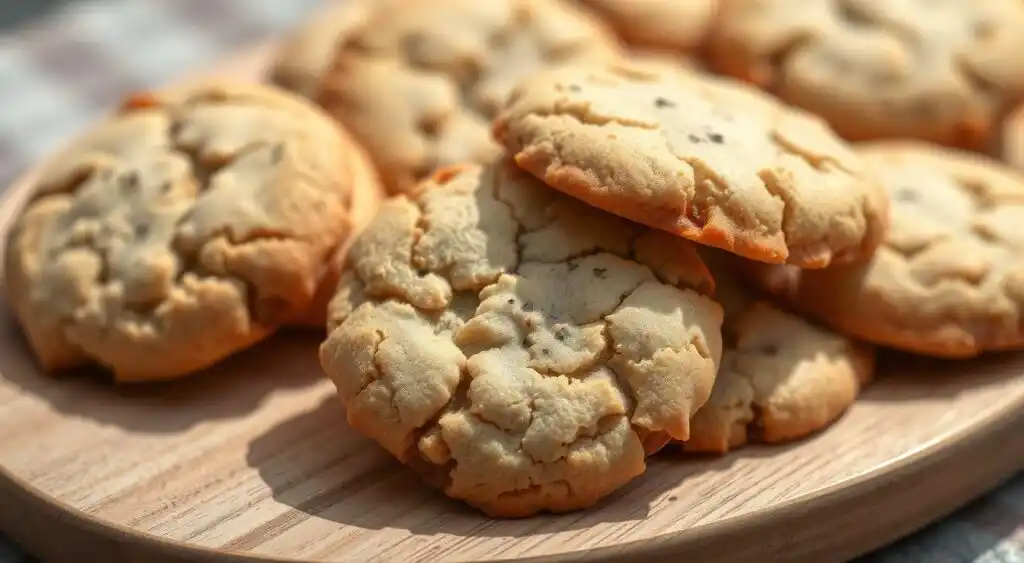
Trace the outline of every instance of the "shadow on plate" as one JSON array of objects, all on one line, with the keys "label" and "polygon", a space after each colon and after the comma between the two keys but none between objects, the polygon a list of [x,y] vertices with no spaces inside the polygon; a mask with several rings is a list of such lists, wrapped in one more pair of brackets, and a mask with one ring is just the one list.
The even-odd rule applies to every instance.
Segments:
[{"label": "shadow on plate", "polygon": [[965,391],[993,384],[1000,384],[1009,379],[1024,375],[1024,354],[1017,352],[1003,352],[987,354],[977,358],[966,360],[951,360],[924,357],[881,348],[878,357],[878,368],[875,381],[867,387],[859,400],[866,402],[900,402],[954,398]]},{"label": "shadow on plate", "polygon": [[[457,537],[517,537],[588,528],[608,522],[624,523],[643,520],[674,502],[688,503],[687,512],[697,516],[715,511],[716,507],[702,505],[702,499],[715,498],[715,489],[733,477],[736,462],[790,454],[801,448],[815,449],[817,439],[829,439],[829,429],[783,445],[749,444],[723,456],[686,454],[671,446],[650,461],[647,472],[591,509],[562,515],[547,515],[517,520],[491,519],[423,484],[417,475],[347,425],[342,406],[332,395],[310,410],[283,422],[250,442],[246,463],[257,471],[277,501],[305,514],[355,528],[404,530],[416,534],[444,534]],[[885,353],[879,380],[866,392],[864,401],[946,400],[971,387],[1002,384],[1021,373],[1022,355],[1001,354],[967,362],[940,362]],[[267,523],[226,547],[243,550],[261,544],[268,534],[276,534],[304,520],[289,512]]]},{"label": "shadow on plate", "polygon": [[[547,514],[525,519],[492,519],[424,484],[412,470],[395,460],[374,442],[361,436],[348,426],[339,400],[332,395],[311,410],[282,423],[250,443],[246,463],[257,470],[276,500],[306,514],[346,525],[370,530],[399,529],[418,534],[442,533],[462,537],[513,537],[557,531],[589,528],[599,523],[641,521],[662,504],[680,501],[671,491],[696,474],[726,470],[739,459],[785,453],[787,446],[768,448],[755,446],[743,448],[726,456],[681,456],[670,447],[650,461],[647,473],[608,497],[589,510],[559,515]],[[277,533],[299,521],[289,513],[267,523],[226,547],[241,550],[254,547],[265,540],[268,533]]]},{"label": "shadow on plate", "polygon": [[113,385],[108,376],[97,369],[49,376],[41,372],[14,320],[5,312],[0,319],[0,382],[11,385],[46,402],[56,411],[66,415],[91,419],[103,424],[114,425],[133,432],[166,433],[184,431],[203,421],[241,417],[256,409],[270,392],[283,388],[298,388],[313,385],[324,377],[319,366],[317,348],[322,337],[313,330],[285,330],[257,346],[237,354],[214,367],[184,379],[151,384]]}]

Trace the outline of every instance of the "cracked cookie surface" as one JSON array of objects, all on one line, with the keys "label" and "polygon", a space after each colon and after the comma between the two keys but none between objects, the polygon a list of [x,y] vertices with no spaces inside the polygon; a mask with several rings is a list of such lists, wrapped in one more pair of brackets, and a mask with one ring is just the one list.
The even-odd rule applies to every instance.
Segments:
[{"label": "cracked cookie surface", "polygon": [[347,35],[363,23],[378,0],[333,0],[337,2],[315,13],[312,18],[300,26],[284,39],[278,48],[268,74],[270,81],[280,87],[311,99],[315,99],[321,82],[333,59],[334,51],[345,39]]},{"label": "cracked cookie surface", "polygon": [[861,160],[817,118],[786,107],[744,84],[659,65],[624,62],[540,73],[519,84],[495,122],[494,133],[522,166],[551,186],[598,207],[651,226],[755,260],[814,268],[868,257],[883,235],[889,205],[882,187]]},{"label": "cracked cookie surface", "polygon": [[823,116],[840,135],[855,140],[913,138],[981,151],[998,136],[1005,113],[1024,98],[1024,33],[1024,4],[1016,0],[946,1],[906,0],[813,0],[805,2],[786,0],[730,0],[723,3],[720,23],[710,37],[709,65],[717,70],[758,84],[789,102]]},{"label": "cracked cookie surface", "polygon": [[580,4],[598,14],[613,27],[626,42],[636,47],[670,50],[677,53],[689,53],[701,50],[717,12],[719,0],[649,0],[638,2],[634,0],[575,0]]},{"label": "cracked cookie surface", "polygon": [[644,471],[646,454],[659,450],[668,440],[689,438],[689,419],[710,395],[721,352],[721,307],[707,296],[714,283],[690,242],[592,208],[546,187],[509,161],[441,170],[414,192],[389,199],[370,226],[353,242],[347,269],[329,311],[328,336],[320,350],[321,363],[346,406],[348,422],[453,496],[496,516],[524,516],[543,511],[561,512],[588,507]]},{"label": "cracked cookie surface", "polygon": [[702,251],[701,255],[709,266],[716,283],[716,299],[724,309],[722,360],[710,398],[691,420],[691,438],[681,446],[688,451],[722,453],[752,441],[779,443],[795,440],[826,428],[838,419],[856,400],[863,386],[870,381],[874,373],[875,357],[874,347],[835,333],[782,309],[746,289],[717,251]]},{"label": "cracked cookie surface", "polygon": [[560,0],[380,0],[368,22],[350,35],[337,54],[322,84],[318,102],[347,126],[371,152],[391,192],[405,192],[437,168],[469,162],[489,162],[498,156],[498,147],[489,135],[490,122],[510,89],[523,77],[548,66],[616,56],[620,49],[615,35],[594,16]]},{"label": "cracked cookie surface", "polygon": [[9,300],[40,363],[49,371],[101,364],[122,381],[166,379],[194,372],[266,337],[281,321],[301,316],[311,304],[332,254],[349,232],[353,176],[365,177],[349,148],[353,143],[329,118],[313,106],[271,87],[204,81],[191,86],[132,96],[114,113],[43,164],[34,182],[33,194],[7,235],[5,258],[5,284]]},{"label": "cracked cookie surface", "polygon": [[877,344],[930,356],[958,358],[975,356],[986,350],[1024,348],[1024,230],[1024,176],[980,155],[920,143],[889,141],[862,145],[860,153],[879,170],[891,194],[893,205],[890,232],[870,262],[815,271],[799,271],[784,267],[765,267],[749,264],[752,276],[761,286],[834,329]]}]

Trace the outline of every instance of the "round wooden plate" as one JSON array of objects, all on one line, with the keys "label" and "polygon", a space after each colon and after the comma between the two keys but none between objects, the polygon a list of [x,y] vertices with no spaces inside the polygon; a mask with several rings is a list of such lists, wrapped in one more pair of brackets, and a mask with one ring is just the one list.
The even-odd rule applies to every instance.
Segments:
[{"label": "round wooden plate", "polygon": [[[6,315],[0,324],[0,528],[46,560],[157,563],[187,561],[382,561],[554,560],[566,556],[597,561],[841,561],[887,543],[947,513],[1024,467],[1024,355],[1002,355],[971,362],[936,362],[893,355],[883,358],[880,378],[834,427],[812,438],[784,447],[750,446],[723,457],[692,457],[668,450],[652,461],[646,475],[590,511],[518,520],[492,520],[420,484],[415,476],[346,426],[340,404],[318,366],[316,350],[322,336],[314,331],[285,333],[195,378],[153,387],[114,387],[88,375],[54,378],[39,373],[15,324]],[[220,71],[258,80],[270,53],[267,47],[222,67]],[[0,209],[0,223],[5,229],[27,192],[24,181],[10,189]]]}]

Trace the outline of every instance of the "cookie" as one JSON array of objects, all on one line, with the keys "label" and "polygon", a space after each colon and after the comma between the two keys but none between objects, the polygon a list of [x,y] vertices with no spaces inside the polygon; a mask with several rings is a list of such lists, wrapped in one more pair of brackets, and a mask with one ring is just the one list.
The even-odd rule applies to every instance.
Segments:
[{"label": "cookie", "polygon": [[993,156],[1004,161],[1015,170],[1024,171],[1024,104],[1015,110],[1007,119],[1001,142],[998,147],[994,147]]},{"label": "cookie", "polygon": [[792,104],[823,116],[841,136],[854,140],[912,138],[951,146],[980,150],[996,139],[1005,113],[1024,98],[1024,36],[1024,5],[1016,0],[956,1],[933,2],[922,0],[815,0],[797,3],[790,0],[730,0],[723,3],[719,23],[709,41],[709,65],[719,71],[756,83]]},{"label": "cookie", "polygon": [[375,216],[384,197],[384,190],[378,173],[366,150],[353,139],[342,127],[338,129],[346,140],[344,154],[351,187],[351,197],[349,211],[349,233],[343,239],[328,262],[324,263],[319,285],[310,305],[306,310],[285,318],[285,324],[323,330],[326,320],[328,305],[334,294],[347,257],[348,250],[356,235],[364,229]]},{"label": "cookie", "polygon": [[817,118],[785,106],[743,84],[684,71],[625,62],[540,72],[521,82],[494,123],[494,134],[515,157],[516,162],[551,186],[595,206],[645,224],[758,261],[795,264],[810,269],[869,257],[885,231],[888,202],[883,189],[866,165]]},{"label": "cookie", "polygon": [[877,344],[919,354],[947,358],[969,358],[986,351],[1024,347],[1024,206],[1024,177],[981,155],[910,141],[881,141],[863,145],[859,153],[880,171],[893,200],[891,230],[870,262],[812,271],[750,264],[750,276],[763,288],[837,331]]},{"label": "cookie", "polygon": [[305,315],[328,272],[331,258],[351,230],[350,210],[354,189],[362,189],[369,172],[356,166],[359,161],[352,142],[332,120],[311,104],[271,87],[223,82],[204,82],[186,87],[133,95],[118,110],[43,164],[33,182],[31,199],[20,212],[6,238],[5,277],[7,297],[39,362],[48,372],[98,364],[110,370],[119,382],[169,379],[200,370],[268,336],[280,323]]},{"label": "cookie", "polygon": [[331,64],[336,47],[343,43],[348,34],[365,20],[373,6],[379,0],[341,0],[315,13],[313,17],[288,35],[276,49],[274,59],[268,71],[269,81],[282,88],[311,99],[315,98],[324,74]]},{"label": "cookie", "polygon": [[548,66],[611,57],[619,53],[617,38],[597,18],[574,6],[555,0],[382,0],[367,23],[349,35],[325,76],[318,99],[324,108],[348,127],[369,150],[392,193],[407,191],[437,168],[469,162],[486,163],[497,157],[499,149],[489,134],[490,121],[512,86],[525,76]]},{"label": "cookie", "polygon": [[691,420],[691,437],[681,445],[686,451],[721,453],[755,440],[770,443],[782,443],[805,437],[831,425],[853,404],[862,389],[872,378],[875,364],[875,348],[830,331],[782,309],[749,291],[716,256],[717,250],[700,253],[709,266],[716,283],[716,299],[724,308],[722,360],[710,398]]},{"label": "cookie", "polygon": [[638,48],[668,50],[679,53],[691,53],[701,50],[717,13],[719,0],[648,0],[638,2],[634,0],[577,0],[580,4],[596,13],[609,23],[628,44]]},{"label": "cookie", "polygon": [[690,418],[710,395],[721,352],[721,307],[707,296],[715,286],[691,242],[618,218],[550,190],[503,158],[487,165],[477,164],[442,170],[412,193],[392,197],[354,243],[329,315],[328,336],[320,350],[321,363],[346,406],[348,422],[452,496],[495,516],[518,517],[545,511],[561,512],[588,507],[644,471],[646,457],[672,439],[688,439]]}]

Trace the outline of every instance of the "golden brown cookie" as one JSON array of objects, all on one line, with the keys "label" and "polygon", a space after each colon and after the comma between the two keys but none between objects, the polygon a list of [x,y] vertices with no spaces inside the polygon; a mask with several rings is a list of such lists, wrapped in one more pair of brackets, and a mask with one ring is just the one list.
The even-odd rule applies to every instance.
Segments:
[{"label": "golden brown cookie", "polygon": [[706,296],[714,285],[691,242],[610,215],[551,190],[505,160],[442,170],[412,193],[391,198],[351,247],[348,266],[330,310],[328,337],[320,349],[321,365],[336,385],[351,424],[453,496],[496,516],[524,516],[543,511],[561,512],[588,507],[644,471],[646,452],[656,451],[670,439],[689,439],[689,418],[709,397],[720,357],[722,308]]},{"label": "golden brown cookie", "polygon": [[540,72],[519,84],[494,124],[494,134],[514,156],[518,164],[553,187],[603,209],[698,242],[764,262],[796,264],[810,269],[869,257],[883,235],[889,205],[883,189],[865,164],[817,118],[787,107],[738,82],[643,63],[625,62]]},{"label": "golden brown cookie", "polygon": [[322,78],[332,62],[335,49],[342,44],[349,33],[364,21],[378,0],[336,0],[331,5],[315,13],[310,19],[287,36],[277,48],[274,60],[268,71],[268,78],[274,84],[308,98],[315,98]]},{"label": "golden brown cookie", "polygon": [[34,181],[33,194],[6,238],[5,273],[7,295],[38,359],[46,370],[74,368],[95,363],[110,369],[118,381],[137,381],[173,378],[199,370],[268,336],[280,323],[306,314],[320,285],[329,275],[328,263],[351,230],[350,209],[353,194],[372,174],[360,162],[351,142],[334,122],[309,103],[271,87],[206,81],[186,87],[132,96],[114,113],[43,165]]},{"label": "golden brown cookie", "polygon": [[635,47],[674,51],[680,53],[692,53],[702,48],[717,13],[719,0],[576,0],[582,5],[598,14],[611,25],[626,42]]},{"label": "golden brown cookie", "polygon": [[356,235],[364,229],[376,215],[384,197],[384,187],[376,169],[366,150],[353,139],[347,131],[340,127],[339,131],[346,140],[344,154],[352,188],[349,213],[349,232],[328,262],[323,265],[323,273],[318,287],[309,308],[285,319],[285,324],[300,326],[322,330],[326,322],[327,307],[334,294],[347,257],[347,252]]},{"label": "golden brown cookie", "polygon": [[1013,169],[1024,172],[1024,105],[1017,108],[1007,119],[1001,142],[997,147],[993,147],[994,151],[992,155],[1004,161]]},{"label": "golden brown cookie", "polygon": [[562,0],[382,0],[367,23],[351,33],[337,54],[323,82],[318,102],[355,134],[369,150],[392,193],[407,191],[437,168],[468,162],[486,162],[498,156],[498,148],[488,133],[491,119],[514,84],[524,76],[551,65],[610,57],[620,52],[617,40],[597,18]]},{"label": "golden brown cookie", "polygon": [[863,157],[880,171],[893,200],[891,230],[870,262],[812,271],[749,264],[752,277],[764,288],[786,300],[791,305],[836,330],[881,345],[936,357],[968,358],[988,350],[1024,348],[1024,177],[985,157],[922,143],[889,141],[866,144],[859,150]]},{"label": "golden brown cookie", "polygon": [[1024,4],[1016,0],[941,1],[913,0],[726,0],[722,4],[720,22],[709,41],[709,65],[721,72],[752,81],[790,103],[823,116],[841,136],[855,140],[914,138],[957,147],[982,150],[999,135],[1001,123],[1008,110],[1024,98],[1024,33]]},{"label": "golden brown cookie", "polygon": [[746,289],[717,255],[719,251],[702,251],[701,255],[709,266],[716,281],[716,299],[724,308],[722,360],[710,398],[691,420],[691,437],[681,445],[687,451],[721,453],[755,440],[770,443],[782,443],[805,437],[832,424],[851,406],[874,374],[875,356],[873,347],[832,332],[780,308]]}]

